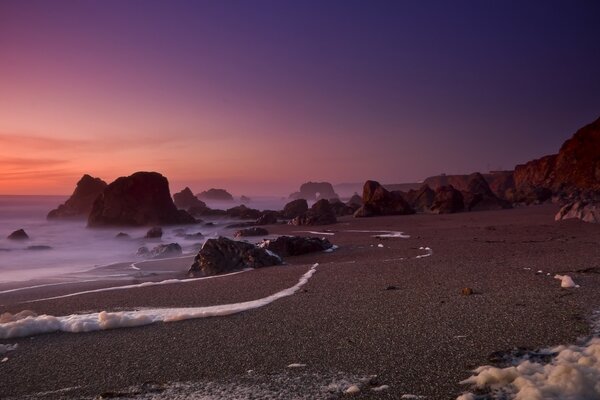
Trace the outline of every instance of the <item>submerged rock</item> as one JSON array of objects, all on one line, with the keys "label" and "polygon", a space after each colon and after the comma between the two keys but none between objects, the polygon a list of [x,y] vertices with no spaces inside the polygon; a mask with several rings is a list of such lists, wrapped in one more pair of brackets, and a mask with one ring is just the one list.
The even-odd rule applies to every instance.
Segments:
[{"label": "submerged rock", "polygon": [[326,239],[322,239],[314,237],[286,236],[282,236],[272,240],[265,240],[259,244],[259,247],[266,249],[275,253],[282,257],[289,256],[293,256],[305,254],[313,252],[320,252],[331,248],[334,246]]},{"label": "submerged rock", "polygon": [[20,229],[13,232],[9,235],[8,234],[7,239],[12,240],[25,240],[29,239],[29,238],[28,234],[23,230],[25,229]]},{"label": "submerged rock", "polygon": [[145,236],[145,238],[161,238],[163,234],[162,228],[160,227],[151,227],[147,232]]},{"label": "submerged rock", "polygon": [[177,243],[171,243],[169,244],[162,244],[155,247],[149,252],[151,256],[155,259],[175,257],[182,255],[182,250],[181,246]]},{"label": "submerged rock", "polygon": [[242,237],[261,236],[265,236],[269,234],[269,233],[266,229],[258,227],[252,227],[254,228],[249,228],[240,230],[236,232],[235,231],[234,237]]},{"label": "submerged rock", "polygon": [[304,225],[324,225],[336,223],[337,219],[329,201],[325,199],[321,199],[314,204],[307,212],[291,220],[290,224],[299,226]]},{"label": "submerged rock", "polygon": [[215,239],[208,239],[203,245],[189,270],[189,275],[194,276],[200,274],[206,276],[214,275],[224,273],[250,268],[258,268],[276,265],[280,265],[282,262],[281,258],[267,251],[267,250],[245,242],[231,240],[223,237]]},{"label": "submerged rock", "polygon": [[83,218],[87,217],[92,209],[94,201],[103,191],[107,187],[107,183],[99,178],[95,178],[86,174],[79,180],[73,193],[67,201],[48,213],[47,219],[76,218],[78,217]]},{"label": "submerged rock", "polygon": [[27,247],[26,250],[36,251],[40,251],[51,250],[52,248],[51,246],[45,245],[33,245]]},{"label": "submerged rock", "polygon": [[130,235],[126,233],[122,232],[119,232],[115,237],[115,238],[122,239],[129,239],[130,237]]}]

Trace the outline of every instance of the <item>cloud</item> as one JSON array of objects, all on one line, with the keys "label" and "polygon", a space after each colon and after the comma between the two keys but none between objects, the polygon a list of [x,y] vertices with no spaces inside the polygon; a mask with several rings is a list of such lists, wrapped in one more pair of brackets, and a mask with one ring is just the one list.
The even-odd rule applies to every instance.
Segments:
[{"label": "cloud", "polygon": [[70,160],[58,159],[50,159],[28,158],[10,157],[6,157],[0,156],[0,169],[16,171],[42,168],[49,168],[68,163]]}]

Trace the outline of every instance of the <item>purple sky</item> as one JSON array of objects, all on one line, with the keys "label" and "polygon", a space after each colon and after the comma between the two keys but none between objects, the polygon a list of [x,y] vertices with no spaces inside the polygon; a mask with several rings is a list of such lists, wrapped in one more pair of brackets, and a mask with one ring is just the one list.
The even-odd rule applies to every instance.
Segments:
[{"label": "purple sky", "polygon": [[290,193],[305,181],[360,182],[370,178],[389,183],[414,181],[440,173],[465,173],[510,167],[554,151],[578,128],[600,116],[600,3],[593,1],[418,1],[26,1],[0,2],[0,193],[70,193],[76,180],[85,172],[108,180],[140,170],[157,170],[170,178],[173,190],[189,184],[195,192],[214,186],[224,187],[237,194]]}]

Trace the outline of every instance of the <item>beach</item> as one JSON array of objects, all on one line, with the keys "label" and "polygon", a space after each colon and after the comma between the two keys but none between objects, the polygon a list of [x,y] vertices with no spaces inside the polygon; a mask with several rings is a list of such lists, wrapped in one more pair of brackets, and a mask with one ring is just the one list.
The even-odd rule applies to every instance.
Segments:
[{"label": "beach", "polygon": [[[143,326],[78,333],[53,332],[30,337],[2,339],[0,343],[18,345],[0,365],[0,394],[2,398],[88,398],[130,395],[134,398],[249,398],[334,398],[346,396],[336,388],[355,384],[361,388],[355,398],[399,398],[404,395],[424,396],[428,399],[451,399],[470,388],[458,382],[468,378],[475,367],[492,363],[491,354],[519,347],[534,349],[575,342],[592,334],[592,315],[600,306],[599,226],[574,220],[553,222],[558,207],[550,204],[504,210],[442,215],[425,214],[363,218],[342,217],[337,224],[311,228],[312,234],[292,225],[269,225],[270,234],[325,237],[338,247],[334,251],[284,258],[287,264],[201,280],[181,282],[194,256],[136,264],[143,271],[171,269],[175,283],[94,292],[48,300],[42,299],[115,286],[139,284],[151,278],[45,286],[0,294],[0,313],[26,311],[57,316],[103,311],[116,312],[154,308],[203,307],[259,300],[297,285],[312,267],[315,272],[294,292],[262,306],[229,315],[148,324]],[[568,274],[581,287],[564,289],[554,274]],[[472,288],[473,294],[461,295],[462,288]],[[4,284],[0,291],[12,288]]]}]

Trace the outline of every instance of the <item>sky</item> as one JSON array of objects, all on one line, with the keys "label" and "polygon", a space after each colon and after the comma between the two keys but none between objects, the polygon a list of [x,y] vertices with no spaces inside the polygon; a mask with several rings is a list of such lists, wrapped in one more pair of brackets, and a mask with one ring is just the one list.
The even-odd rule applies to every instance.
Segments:
[{"label": "sky", "polygon": [[141,170],[156,170],[170,179],[172,192],[189,185],[195,193],[211,187],[223,187],[235,194],[289,194],[305,181],[356,182],[373,179],[386,183],[417,182],[431,175],[507,169],[536,157],[557,152],[562,142],[582,126],[600,117],[600,3],[596,1],[333,1],[176,1],[60,1],[0,1],[0,194],[69,194],[84,172],[108,181]]}]

